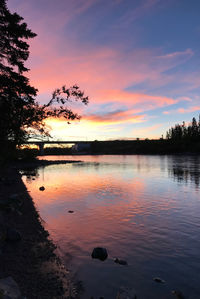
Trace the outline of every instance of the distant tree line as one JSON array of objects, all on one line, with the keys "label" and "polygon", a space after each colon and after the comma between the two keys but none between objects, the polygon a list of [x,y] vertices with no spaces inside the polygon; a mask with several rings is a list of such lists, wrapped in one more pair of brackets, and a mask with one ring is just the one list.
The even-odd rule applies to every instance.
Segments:
[{"label": "distant tree line", "polygon": [[184,121],[181,125],[179,124],[177,124],[173,127],[168,130],[166,134],[166,139],[168,139],[176,141],[192,141],[200,141],[200,114],[198,122],[195,117],[192,118],[192,122],[187,125],[186,125]]}]

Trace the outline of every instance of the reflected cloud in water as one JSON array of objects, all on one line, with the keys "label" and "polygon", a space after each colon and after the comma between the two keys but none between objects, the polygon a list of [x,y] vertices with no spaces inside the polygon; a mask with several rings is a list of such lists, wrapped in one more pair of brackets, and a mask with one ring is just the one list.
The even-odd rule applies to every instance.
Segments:
[{"label": "reflected cloud in water", "polygon": [[[190,291],[193,298],[197,298],[198,291],[194,284],[198,285],[198,275],[200,267],[197,261],[199,257],[198,249],[200,245],[199,236],[199,213],[200,203],[198,194],[199,188],[199,161],[198,157],[164,156],[82,156],[83,163],[60,165],[52,165],[38,170],[37,179],[33,181],[24,179],[53,239],[58,245],[64,261],[78,272],[79,279],[83,281],[85,292],[82,298],[99,297],[100,293],[106,298],[115,298],[119,286],[123,283],[131,287],[133,282],[139,297],[151,299],[160,298],[172,298],[166,294],[166,288],[155,288],[152,277],[159,276],[168,282],[168,286],[175,286],[185,291]],[[104,262],[99,263],[91,259],[91,253],[94,247],[106,247],[110,257]],[[112,261],[116,257],[127,260],[129,267],[121,267]],[[38,187],[45,186],[45,191],[41,192]],[[79,155],[76,160],[81,160]],[[69,213],[70,209],[75,213]],[[73,161],[77,158],[73,156]]]}]

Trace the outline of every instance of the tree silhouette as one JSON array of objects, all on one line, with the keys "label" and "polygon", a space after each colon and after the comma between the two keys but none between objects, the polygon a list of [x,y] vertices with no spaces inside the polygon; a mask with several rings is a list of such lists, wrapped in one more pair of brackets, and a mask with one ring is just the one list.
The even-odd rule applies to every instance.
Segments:
[{"label": "tree silhouette", "polygon": [[49,102],[45,105],[41,105],[36,101],[37,89],[30,85],[29,79],[24,75],[28,70],[24,64],[29,56],[29,47],[27,40],[36,36],[27,26],[27,24],[23,22],[23,18],[16,13],[11,13],[8,8],[5,0],[0,0],[0,140],[1,144],[0,148],[2,148],[9,144],[15,146],[20,144],[29,136],[30,128],[38,131],[42,134],[47,134],[44,121],[47,117],[63,117],[68,121],[75,119],[80,119],[80,115],[76,114],[66,106],[67,102],[80,100],[84,104],[88,104],[88,97],[85,97],[83,93],[76,84],[69,88],[63,87],[55,90]]},{"label": "tree silhouette", "polygon": [[194,141],[200,141],[200,114],[198,123],[195,117],[192,118],[192,122],[190,123],[186,126],[185,122],[184,121],[182,125],[176,123],[175,127],[173,127],[167,131],[166,136],[167,139],[170,139],[176,141],[180,140],[185,141],[189,141],[187,142]]}]

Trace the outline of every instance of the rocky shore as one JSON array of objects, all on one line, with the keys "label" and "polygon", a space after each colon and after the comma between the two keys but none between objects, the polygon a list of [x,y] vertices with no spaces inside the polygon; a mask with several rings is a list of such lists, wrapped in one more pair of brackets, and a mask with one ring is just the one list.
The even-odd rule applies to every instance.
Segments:
[{"label": "rocky shore", "polygon": [[[70,274],[68,270],[64,268],[59,258],[55,253],[56,247],[49,238],[49,233],[44,229],[44,224],[35,207],[32,199],[29,195],[27,190],[21,179],[18,169],[23,163],[1,167],[0,174],[0,266],[0,298],[28,298],[26,299],[37,298],[49,298],[77,298],[76,291],[70,280]],[[46,161],[44,162],[38,161],[29,163],[29,167],[34,166],[52,164],[52,161]],[[12,281],[16,282],[15,287],[18,291],[14,290],[15,297],[12,292],[12,286],[6,286],[10,281],[12,285]]]}]

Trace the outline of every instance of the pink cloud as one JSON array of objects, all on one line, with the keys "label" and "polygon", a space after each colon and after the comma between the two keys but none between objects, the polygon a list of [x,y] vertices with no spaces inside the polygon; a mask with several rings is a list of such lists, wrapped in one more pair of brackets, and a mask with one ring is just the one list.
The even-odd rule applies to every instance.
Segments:
[{"label": "pink cloud", "polygon": [[[140,83],[146,81],[156,82],[159,84],[162,80],[159,73],[168,67],[166,66],[159,66],[157,70],[151,69],[151,65],[155,57],[154,52],[147,50],[136,50],[126,56],[120,51],[104,47],[98,49],[82,48],[80,52],[79,47],[70,46],[63,55],[58,56],[54,46],[49,49],[47,44],[41,46],[40,42],[38,39],[32,46],[32,50],[34,57],[33,62],[37,59],[37,64],[33,64],[31,68],[30,75],[33,85],[37,86],[41,94],[42,92],[50,95],[54,88],[58,87],[63,84],[71,85],[75,83],[79,84],[81,88],[85,90],[90,97],[91,103],[100,104],[107,102],[111,102],[130,107],[136,104],[146,110],[173,104],[178,100],[162,96],[154,96],[143,93],[130,92],[124,90],[127,86]],[[146,104],[144,108],[143,103]],[[140,112],[142,110],[138,108]]]},{"label": "pink cloud", "polygon": [[[155,107],[155,104],[160,105],[168,105],[169,102],[173,103],[172,99],[163,98],[156,96],[154,97],[142,94],[140,97],[135,93],[129,94],[124,91],[127,87],[145,82],[153,86],[158,86],[175,79],[169,76],[164,76],[162,73],[179,64],[183,63],[193,55],[192,50],[179,51],[163,55],[161,49],[136,49],[131,51],[123,48],[118,45],[114,48],[93,45],[89,43],[85,44],[76,39],[68,41],[63,32],[64,29],[69,30],[68,25],[71,20],[76,20],[77,16],[81,15],[99,1],[97,0],[87,0],[67,1],[67,7],[65,1],[61,1],[59,5],[52,0],[43,0],[41,6],[32,1],[29,2],[25,1],[20,1],[19,11],[24,15],[29,15],[30,27],[38,33],[38,37],[31,41],[31,56],[29,64],[31,70],[29,75],[33,84],[39,89],[40,93],[50,94],[54,88],[58,87],[63,84],[70,84],[78,83],[90,95],[91,99],[100,103],[104,101],[104,91],[107,91],[112,100],[111,93],[123,106],[123,103],[131,105],[138,102],[138,98],[143,102],[149,102],[149,106]],[[138,18],[162,1],[158,0],[146,0],[141,2],[136,8],[131,10],[122,17],[126,20],[131,19]],[[112,1],[112,4],[119,5],[121,1]],[[45,12],[48,4],[48,14]],[[53,20],[56,14],[56,21]]]},{"label": "pink cloud", "polygon": [[[106,132],[108,130],[112,130],[113,131],[112,125],[125,124],[137,123],[146,122],[147,118],[145,114],[141,115],[142,114],[136,114],[136,110],[127,110],[125,111],[116,111],[108,113],[96,114],[95,113],[87,114],[83,115],[81,123],[82,125],[103,126],[106,128]],[[47,121],[47,124],[53,124],[54,128],[56,127],[60,128],[60,126],[66,126],[66,119],[62,118],[58,120],[52,118]],[[71,121],[71,123],[75,124],[79,124],[79,121]],[[117,131],[120,129],[116,129]]]},{"label": "pink cloud", "polygon": [[[129,57],[132,61],[132,67],[131,67],[128,59],[123,57],[123,54],[117,51],[108,48],[94,49],[83,49],[79,50],[80,47],[75,45],[67,49],[64,55],[59,56],[56,49],[50,49],[48,44],[41,46],[39,41],[32,46],[32,56],[38,56],[37,65],[33,64],[30,73],[33,83],[38,86],[38,87],[41,92],[45,92],[49,91],[51,85],[54,81],[54,86],[65,82],[70,80],[72,84],[77,81],[82,85],[86,86],[87,90],[95,90],[104,88],[116,88],[116,86],[123,88],[130,84],[135,83],[135,84],[147,79],[151,76],[151,78],[155,77],[148,67],[142,64],[139,66],[138,60],[143,59],[147,60],[150,55],[149,51],[144,51],[142,56],[141,51],[136,52]],[[134,66],[134,72],[132,68]]]},{"label": "pink cloud", "polygon": [[200,112],[200,106],[191,106],[193,107],[185,108],[179,108],[178,111],[180,113],[188,113],[198,111]]},{"label": "pink cloud", "polygon": [[[176,52],[162,55],[161,50],[155,49],[137,49],[130,51],[121,48],[121,46],[114,48],[100,46],[96,47],[89,44],[85,45],[76,40],[72,40],[68,41],[63,39],[62,35],[57,33],[68,24],[70,18],[75,18],[75,16],[85,11],[93,5],[95,1],[89,0],[86,1],[80,0],[76,2],[69,2],[69,9],[56,8],[54,2],[50,1],[48,5],[55,8],[57,16],[56,22],[52,22],[52,15],[43,14],[42,18],[38,17],[35,23],[36,14],[33,19],[35,28],[39,35],[31,43],[31,54],[29,64],[31,70],[29,74],[32,84],[39,89],[40,94],[51,94],[52,91],[63,84],[71,85],[77,83],[90,97],[92,103],[101,104],[107,101],[113,102],[130,107],[136,104],[142,106],[144,102],[146,110],[176,103],[174,99],[155,95],[154,96],[143,93],[125,92],[127,87],[145,82],[152,86],[161,86],[175,79],[171,77],[162,75],[164,72],[173,67],[184,62],[191,57],[192,51],[188,49],[182,52]],[[150,7],[152,7],[159,1],[155,0],[149,0],[141,4],[137,9],[142,13]],[[26,4],[24,9],[28,11],[34,4]],[[37,13],[33,11],[32,17]],[[50,8],[51,13],[55,12]],[[37,11],[40,15],[42,12]],[[140,108],[144,109],[144,106]]]},{"label": "pink cloud", "polygon": [[[25,19],[31,29],[39,35],[31,41],[30,58],[27,65],[31,70],[28,74],[33,85],[39,89],[39,100],[42,104],[49,99],[53,90],[65,84],[70,86],[76,83],[81,87],[90,98],[89,111],[88,115],[82,108],[78,107],[78,111],[84,116],[83,120],[92,124],[106,125],[132,123],[145,121],[147,111],[176,104],[181,101],[191,101],[192,107],[188,109],[183,108],[162,112],[167,115],[174,112],[185,113],[199,110],[199,98],[180,97],[176,98],[164,96],[154,90],[172,83],[172,89],[177,91],[175,95],[184,95],[185,91],[200,86],[200,77],[197,71],[188,73],[177,71],[177,73],[168,71],[189,61],[195,54],[192,49],[186,48],[181,51],[166,52],[163,45],[158,48],[149,47],[145,48],[139,47],[141,28],[134,30],[130,40],[120,44],[120,37],[123,33],[124,27],[150,13],[154,13],[156,9],[169,5],[160,0],[149,0],[133,1],[128,9],[123,0],[111,0],[104,6],[100,0],[59,1],[59,4],[53,0],[32,1],[18,0],[8,1],[8,5],[15,8]],[[94,35],[92,28],[97,29],[103,18],[114,14],[115,7],[119,13],[118,25],[114,25],[114,17],[106,24],[110,40],[103,44],[106,39]],[[109,102],[109,114],[98,115],[94,112],[100,107],[102,112],[102,107]],[[118,5],[125,9],[120,10]],[[146,90],[150,89],[151,93]],[[184,91],[182,87],[184,83]]]},{"label": "pink cloud", "polygon": [[[79,0],[70,2],[66,11],[65,2],[61,1],[61,6],[58,8],[54,1],[48,1],[48,6],[52,9],[48,9],[49,14],[44,14],[45,5],[39,11],[39,7],[32,2],[28,3],[25,1],[21,9],[27,14],[31,8],[31,21],[34,25],[33,31],[38,32],[38,37],[31,41],[31,54],[29,64],[31,70],[29,74],[32,84],[38,88],[40,93],[50,95],[53,90],[63,84],[71,85],[77,83],[90,97],[91,103],[102,104],[107,102],[133,108],[137,104],[137,112],[145,111],[177,103],[177,100],[163,96],[151,95],[143,93],[126,91],[127,87],[145,82],[152,86],[161,86],[168,82],[174,80],[173,76],[164,76],[163,72],[190,59],[193,54],[191,49],[170,53],[163,55],[161,49],[137,49],[130,51],[125,50],[120,46],[113,48],[102,46],[95,47],[95,45],[81,43],[77,40],[72,40],[68,41],[59,33],[63,28],[67,26],[68,22],[84,12],[98,1],[90,0]],[[144,1],[134,10],[129,12],[131,18],[142,15],[157,4],[159,0]],[[52,18],[56,11],[56,22],[52,22]],[[117,2],[112,2],[117,5],[121,3]]]},{"label": "pink cloud", "polygon": [[145,119],[145,115],[136,115],[134,110],[128,110],[126,111],[118,111],[107,113],[106,113],[99,115],[95,114],[85,115],[83,117],[84,121],[89,122],[87,121],[101,125],[109,125],[127,123],[137,123],[146,121]]},{"label": "pink cloud", "polygon": [[167,115],[169,114],[182,113],[180,114],[195,112],[195,111],[199,111],[200,113],[200,106],[192,106],[190,107],[184,108],[180,108],[173,110],[167,111],[165,111],[162,113]]},{"label": "pink cloud", "polygon": [[[103,91],[99,91],[97,97],[96,95],[97,100],[101,101],[102,102],[118,102],[128,106],[131,104],[132,105],[137,105],[135,104],[141,105],[141,108],[137,110],[137,112],[141,112],[143,110],[148,110],[154,108],[162,107],[166,105],[171,105],[176,103],[177,101],[174,99],[162,96],[154,96],[146,94],[140,93],[129,92],[121,90],[101,90]],[[144,102],[146,106],[143,106]]]}]

